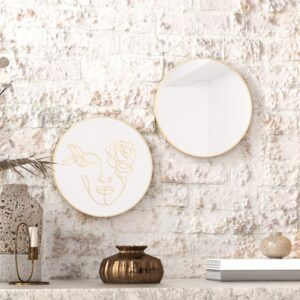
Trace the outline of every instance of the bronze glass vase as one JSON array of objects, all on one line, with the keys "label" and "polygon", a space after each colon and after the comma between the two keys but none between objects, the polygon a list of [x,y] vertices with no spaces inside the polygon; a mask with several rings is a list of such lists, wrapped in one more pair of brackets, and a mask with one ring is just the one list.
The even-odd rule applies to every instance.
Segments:
[{"label": "bronze glass vase", "polygon": [[103,259],[100,266],[100,271],[99,271],[101,280],[105,283],[125,284],[150,283],[159,283],[162,278],[164,273],[162,264],[160,259],[151,256],[144,253],[144,251],[148,246],[117,246],[117,249],[119,249],[119,253],[110,257]]}]

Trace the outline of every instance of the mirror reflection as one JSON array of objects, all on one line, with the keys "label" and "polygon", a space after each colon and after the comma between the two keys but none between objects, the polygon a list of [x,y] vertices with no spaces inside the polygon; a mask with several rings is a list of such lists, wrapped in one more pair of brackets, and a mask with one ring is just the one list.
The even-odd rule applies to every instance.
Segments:
[{"label": "mirror reflection", "polygon": [[252,113],[252,106],[251,97],[247,85],[238,73],[221,62],[209,59],[200,59],[187,62],[176,67],[166,76],[157,92],[155,107],[155,114],[158,125],[166,139],[175,147],[179,150],[187,154],[199,157],[209,157],[218,155],[228,151],[232,148],[239,142],[246,132],[250,122]]}]

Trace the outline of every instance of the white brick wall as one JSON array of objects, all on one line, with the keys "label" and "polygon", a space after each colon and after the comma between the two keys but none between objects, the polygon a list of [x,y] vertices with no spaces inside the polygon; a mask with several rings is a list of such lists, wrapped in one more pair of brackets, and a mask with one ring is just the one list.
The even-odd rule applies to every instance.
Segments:
[{"label": "white brick wall", "polygon": [[[217,256],[232,257],[247,257],[260,256],[258,249],[260,240],[271,231],[282,231],[291,237],[298,227],[300,171],[300,39],[300,0],[49,0],[0,0],[0,56],[7,56],[11,63],[7,71],[15,81],[14,86],[0,100],[0,148],[3,158],[42,153],[51,154],[57,139],[71,123],[97,115],[110,115],[127,121],[143,133],[151,148],[155,166],[152,184],[144,199],[132,210],[114,218],[98,219],[83,215],[69,206],[58,193],[51,178],[43,179],[28,176],[26,181],[44,206],[44,232],[43,271],[46,278],[96,278],[101,258],[116,253],[115,244],[145,244],[149,246],[148,253],[159,256],[164,264],[166,277],[188,277],[203,276],[205,258]],[[254,107],[253,120],[247,135],[237,147],[223,156],[207,159],[195,159],[179,153],[168,144],[157,130],[153,114],[153,100],[158,83],[175,64],[195,57],[211,57],[223,60],[238,70],[246,80],[253,95]],[[1,174],[2,184],[25,181],[11,173]]]}]

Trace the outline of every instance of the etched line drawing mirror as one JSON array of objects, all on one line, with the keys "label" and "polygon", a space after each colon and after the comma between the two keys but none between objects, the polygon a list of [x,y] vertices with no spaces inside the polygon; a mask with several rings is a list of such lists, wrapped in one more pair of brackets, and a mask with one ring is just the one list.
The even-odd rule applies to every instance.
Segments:
[{"label": "etched line drawing mirror", "polygon": [[173,69],[165,78],[161,83],[156,95],[154,111],[157,123],[162,133],[171,145],[180,151],[186,154],[197,157],[213,157],[224,153],[230,150],[238,144],[245,134],[250,124],[252,113],[252,102],[249,90],[245,82],[237,71],[223,63],[212,59],[196,59],[181,64]]},{"label": "etched line drawing mirror", "polygon": [[59,191],[62,195],[73,207],[86,214],[98,217],[107,217],[120,214],[130,209],[140,201],[149,187],[152,175],[152,157],[148,146],[142,135],[135,129],[121,121],[112,118],[104,117],[100,117],[80,122],[72,126],[63,134],[56,147],[53,159],[56,164],[55,167],[54,178]]}]

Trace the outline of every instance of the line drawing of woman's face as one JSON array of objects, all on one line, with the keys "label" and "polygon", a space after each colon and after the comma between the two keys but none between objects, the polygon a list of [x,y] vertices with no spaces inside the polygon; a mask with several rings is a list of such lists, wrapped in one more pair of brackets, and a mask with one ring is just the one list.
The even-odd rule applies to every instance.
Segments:
[{"label": "line drawing of woman's face", "polygon": [[70,154],[63,161],[63,165],[67,166],[75,163],[79,168],[78,173],[81,179],[83,186],[90,198],[98,204],[107,206],[113,204],[120,196],[124,190],[127,184],[127,177],[132,171],[135,158],[135,151],[132,143],[130,142],[118,141],[118,142],[111,144],[105,148],[105,153],[101,156],[94,152],[84,152],[78,145],[72,144],[68,145],[68,149],[70,150]]}]

